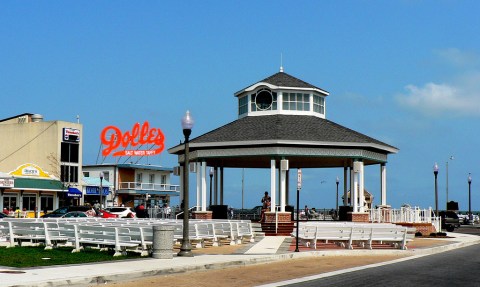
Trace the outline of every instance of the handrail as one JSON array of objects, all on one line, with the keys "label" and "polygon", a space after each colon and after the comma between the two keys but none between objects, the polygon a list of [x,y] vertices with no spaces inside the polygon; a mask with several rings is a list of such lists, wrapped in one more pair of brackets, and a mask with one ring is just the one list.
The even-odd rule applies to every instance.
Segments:
[{"label": "handrail", "polygon": [[180,192],[180,187],[179,185],[167,184],[149,183],[139,182],[120,182],[119,185],[119,189],[133,190],[138,189],[144,190],[159,191],[169,191]]},{"label": "handrail", "polygon": [[[198,206],[193,206],[187,210],[189,210],[189,214],[191,210],[196,209],[197,209]],[[176,216],[176,219],[178,219],[179,215],[184,214],[184,211],[179,212]]]}]

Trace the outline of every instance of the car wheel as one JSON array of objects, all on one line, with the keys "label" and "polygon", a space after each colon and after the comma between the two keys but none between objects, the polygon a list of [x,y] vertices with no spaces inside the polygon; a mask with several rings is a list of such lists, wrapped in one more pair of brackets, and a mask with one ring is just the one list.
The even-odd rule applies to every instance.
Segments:
[{"label": "car wheel", "polygon": [[454,230],[454,226],[449,225],[449,226],[446,227],[446,230],[449,232],[453,232]]}]

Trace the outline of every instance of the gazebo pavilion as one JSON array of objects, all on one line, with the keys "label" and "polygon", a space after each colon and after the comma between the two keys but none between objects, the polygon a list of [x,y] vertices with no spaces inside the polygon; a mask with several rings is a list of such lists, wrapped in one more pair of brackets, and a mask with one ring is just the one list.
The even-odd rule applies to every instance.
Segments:
[{"label": "gazebo pavilion", "polygon": [[[280,72],[245,88],[234,94],[238,99],[238,119],[195,138],[189,141],[189,158],[191,162],[190,171],[195,170],[197,177],[197,207],[195,218],[212,218],[211,211],[207,211],[207,167],[213,167],[215,196],[219,193],[219,204],[223,206],[223,173],[225,168],[270,168],[270,193],[272,200],[270,212],[266,213],[266,221],[291,222],[290,213],[285,211],[288,199],[288,190],[289,170],[303,168],[334,168],[343,167],[344,206],[347,206],[347,190],[353,190],[353,197],[350,220],[357,221],[368,221],[368,214],[365,209],[364,186],[364,165],[378,165],[380,174],[381,206],[387,207],[387,182],[386,166],[388,154],[397,153],[397,148],[345,127],[326,119],[326,99],[328,92],[285,73],[281,67]],[[179,155],[181,181],[183,185],[184,167],[184,143],[168,149],[169,153]]]}]

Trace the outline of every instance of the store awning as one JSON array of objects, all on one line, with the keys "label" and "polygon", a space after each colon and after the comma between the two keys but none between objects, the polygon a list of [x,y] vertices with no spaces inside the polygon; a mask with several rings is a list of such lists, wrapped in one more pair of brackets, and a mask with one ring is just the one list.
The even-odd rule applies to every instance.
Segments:
[{"label": "store awning", "polygon": [[14,185],[14,189],[21,190],[38,190],[59,191],[66,191],[67,188],[58,180],[48,179],[25,178],[14,177],[14,181],[15,179]]},{"label": "store awning", "polygon": [[69,187],[68,190],[67,197],[71,197],[78,198],[82,197],[82,193],[83,194],[79,189],[73,187]]}]

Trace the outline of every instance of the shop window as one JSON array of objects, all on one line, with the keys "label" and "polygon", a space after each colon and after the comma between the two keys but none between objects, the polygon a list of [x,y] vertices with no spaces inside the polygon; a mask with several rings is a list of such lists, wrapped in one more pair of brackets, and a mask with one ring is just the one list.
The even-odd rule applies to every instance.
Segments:
[{"label": "shop window", "polygon": [[61,175],[60,177],[62,182],[65,183],[78,183],[78,166],[62,165],[61,166]]},{"label": "shop window", "polygon": [[79,163],[79,144],[75,143],[68,143],[62,142],[61,145],[61,162],[75,163]]},{"label": "shop window", "polygon": [[41,211],[44,211],[45,209],[49,210],[53,210],[53,196],[41,196],[40,199],[40,207]]},{"label": "shop window", "polygon": [[17,199],[16,195],[11,195],[5,194],[3,197],[3,207],[9,209],[15,209],[17,206]]},{"label": "shop window", "polygon": [[27,210],[32,211],[30,210],[35,210],[36,204],[36,196],[34,195],[24,195],[22,198],[23,204],[21,208],[23,209],[24,208]]}]

